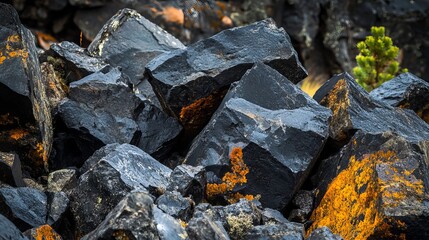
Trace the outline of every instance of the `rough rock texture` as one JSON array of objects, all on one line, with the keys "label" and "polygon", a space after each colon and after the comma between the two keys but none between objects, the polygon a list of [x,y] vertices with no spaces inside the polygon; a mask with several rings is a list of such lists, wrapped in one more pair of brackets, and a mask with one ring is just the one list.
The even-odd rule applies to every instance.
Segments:
[{"label": "rough rock texture", "polygon": [[193,206],[194,204],[192,200],[188,198],[184,198],[179,192],[174,191],[172,192],[167,192],[162,195],[156,200],[156,204],[160,210],[161,210],[167,214],[177,219],[180,219],[185,221],[189,219],[192,214]]},{"label": "rough rock texture", "polygon": [[49,225],[41,225],[43,226],[36,227],[28,230],[24,232],[24,235],[30,240],[62,240],[61,236]]},{"label": "rough rock texture", "polygon": [[255,240],[270,239],[282,239],[299,240],[303,240],[304,230],[304,225],[297,223],[289,223],[287,224],[282,224],[262,225],[253,227],[250,231],[246,232],[243,239]]},{"label": "rough rock texture", "polygon": [[188,235],[183,225],[182,226],[183,220],[179,219],[176,219],[169,215],[165,213],[161,210],[155,206],[153,208],[153,215],[156,226],[158,231],[159,237],[162,240],[184,240],[189,239]]},{"label": "rough rock texture", "polygon": [[68,192],[72,190],[77,184],[78,177],[77,174],[77,170],[75,169],[63,169],[51,172],[48,176],[48,183],[47,188],[49,191],[56,192]]},{"label": "rough rock texture", "polygon": [[319,155],[328,136],[328,121],[330,117],[330,111],[319,105],[300,90],[283,76],[269,66],[262,64],[257,64],[243,76],[239,82],[231,87],[223,102],[208,124],[194,141],[186,157],[185,163],[196,166],[201,165],[205,167],[207,171],[212,171],[220,178],[228,170],[229,162],[228,156],[232,148],[242,148],[244,163],[250,168],[247,177],[247,184],[241,186],[240,191],[246,194],[260,195],[262,204],[266,207],[281,209],[285,207],[302,184]]},{"label": "rough rock texture", "polygon": [[312,211],[314,207],[314,196],[315,194],[311,191],[301,190],[297,192],[292,201],[292,206],[293,208],[290,213],[288,219],[295,222],[303,223],[307,221],[309,216]]},{"label": "rough rock texture", "polygon": [[[52,142],[52,122],[49,104],[45,92],[45,86],[43,85],[37,55],[37,51],[34,42],[34,37],[29,30],[22,25],[15,9],[11,6],[6,4],[0,3],[0,14],[2,17],[0,21],[0,71],[2,75],[0,79],[0,115],[11,115],[19,119],[19,126],[14,126],[21,130],[26,125],[30,125],[37,129],[32,136],[34,140],[32,144],[23,142],[22,145],[30,145],[28,152],[31,148],[36,154],[34,156],[22,155],[21,160],[29,165],[37,165],[47,168],[47,160],[49,156]],[[0,151],[13,151],[19,148],[20,143],[16,144],[12,135],[9,139],[0,139],[1,145]]]},{"label": "rough rock texture", "polygon": [[54,227],[58,227],[65,222],[67,217],[66,215],[69,209],[69,204],[70,202],[68,197],[67,196],[64,192],[47,192],[46,195],[47,195],[48,205],[47,214],[47,218],[46,222],[50,225]]},{"label": "rough rock texture", "polygon": [[423,239],[428,238],[429,232],[425,226],[429,218],[428,194],[429,178],[429,171],[427,167],[429,147],[429,140],[423,140],[416,143],[396,134],[389,132],[374,134],[366,133],[359,131],[341,151],[336,155],[323,161],[317,172],[316,182],[320,184],[317,190],[316,208],[313,212],[310,220],[314,221],[309,232],[321,226],[327,226],[335,233],[347,239],[390,239],[394,237],[410,239]]},{"label": "rough rock texture", "polygon": [[150,76],[149,80],[163,107],[168,113],[180,120],[184,127],[193,133],[197,133],[204,126],[216,109],[230,84],[240,79],[245,72],[257,62],[264,62],[277,70],[291,81],[295,83],[303,79],[308,74],[302,66],[286,32],[282,29],[277,28],[272,20],[268,19],[243,27],[226,30],[214,36],[190,45],[186,48],[169,52],[155,58],[146,66]]},{"label": "rough rock texture", "polygon": [[282,213],[276,210],[268,208],[266,208],[261,211],[262,223],[266,225],[272,224],[276,224],[289,223],[289,221],[284,217]]},{"label": "rough rock texture", "polygon": [[329,228],[325,227],[321,227],[319,228],[318,228],[313,231],[312,232],[307,239],[308,240],[343,240],[343,238],[336,234],[333,234],[331,230]]},{"label": "rough rock texture", "polygon": [[10,221],[4,216],[1,213],[0,216],[0,230],[1,228],[0,234],[0,238],[3,239],[26,240],[27,238],[23,236],[20,230]]},{"label": "rough rock texture", "polygon": [[375,99],[377,99],[391,106],[409,109],[413,110],[420,117],[429,124],[429,83],[419,78],[411,73],[404,73],[383,84],[379,87],[370,92],[370,96]]},{"label": "rough rock texture", "polygon": [[429,139],[429,126],[419,118],[414,112],[393,107],[371,98],[369,94],[362,88],[357,83],[348,73],[343,73],[333,77],[320,88],[315,94],[314,99],[322,105],[327,107],[333,111],[333,117],[330,126],[329,133],[331,138],[342,143],[346,143],[357,130],[373,133],[380,133],[386,131],[393,131],[410,140],[417,141],[424,139]]},{"label": "rough rock texture", "polygon": [[133,192],[128,195],[122,200],[118,204],[106,217],[95,230],[86,235],[82,238],[83,240],[96,239],[159,239],[159,235],[153,217],[152,209],[153,207],[153,201],[149,194],[141,192]]},{"label": "rough rock texture", "polygon": [[209,240],[213,239],[222,240],[228,240],[230,239],[228,234],[223,226],[221,222],[215,221],[212,218],[209,213],[203,213],[197,214],[189,221],[186,230],[191,240]]},{"label": "rough rock texture", "polygon": [[135,10],[127,9],[121,10],[106,23],[95,38],[88,48],[88,50],[92,56],[101,58],[113,66],[118,66],[122,67],[122,71],[130,77],[132,83],[137,84],[143,79],[143,75],[145,71],[145,65],[151,60],[158,55],[172,50],[184,48],[184,46],[181,42],[161,28],[140,15]]},{"label": "rough rock texture", "polygon": [[22,231],[45,224],[47,215],[47,196],[42,192],[38,190],[31,188],[24,187],[20,188],[7,188],[0,188],[0,214],[4,215],[10,220]]},{"label": "rough rock texture", "polygon": [[93,158],[88,160],[87,165],[83,167],[87,171],[80,176],[78,185],[74,190],[71,196],[71,209],[77,224],[77,228],[81,234],[86,234],[93,230],[103,221],[106,216],[119,202],[128,193],[135,190],[150,192],[154,189],[165,189],[166,187],[171,170],[166,167],[135,146],[127,144],[115,144],[104,147],[107,151],[102,155],[103,149],[98,150],[94,155],[101,155],[101,158]]},{"label": "rough rock texture", "polygon": [[171,174],[169,179],[169,183],[167,187],[167,191],[177,191],[181,193],[185,197],[191,197],[195,203],[199,203],[203,200],[205,192],[206,182],[206,173],[204,167],[200,166],[193,167],[193,166],[183,164],[176,167]]},{"label": "rough rock texture", "polygon": [[86,76],[99,71],[109,66],[104,62],[98,58],[90,56],[86,49],[80,47],[72,42],[65,41],[58,43],[51,45],[49,54],[53,57],[46,59],[50,62],[55,63],[60,70],[65,82],[69,83],[75,81],[79,80]]},{"label": "rough rock texture", "polygon": [[17,154],[11,153],[6,153],[0,152],[0,181],[1,181],[15,187],[24,187],[25,185],[22,176],[21,163],[19,158]]},{"label": "rough rock texture", "polygon": [[[46,95],[48,99],[51,108],[51,112],[54,116],[56,114],[57,108],[60,103],[67,95],[68,88],[65,81],[64,76],[65,72],[60,72],[55,68],[56,64],[52,58],[52,62],[42,62],[40,67],[41,67],[42,80],[44,85],[46,86]],[[63,68],[61,64],[61,69]]]}]

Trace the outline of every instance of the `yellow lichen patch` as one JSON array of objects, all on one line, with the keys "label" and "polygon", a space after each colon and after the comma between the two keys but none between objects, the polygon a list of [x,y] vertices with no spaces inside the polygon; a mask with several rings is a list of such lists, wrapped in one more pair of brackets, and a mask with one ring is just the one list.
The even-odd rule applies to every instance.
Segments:
[{"label": "yellow lichen patch", "polygon": [[233,203],[238,202],[240,198],[245,198],[248,200],[252,200],[255,198],[251,195],[243,195],[240,193],[231,193],[237,184],[241,185],[247,183],[246,175],[249,173],[249,169],[245,163],[244,164],[242,149],[238,147],[232,149],[230,156],[231,166],[231,172],[227,172],[222,178],[222,183],[219,184],[215,183],[211,183],[207,184],[206,191],[207,196],[209,199],[214,197],[220,195],[226,194],[229,203]]},{"label": "yellow lichen patch", "polygon": [[187,223],[181,219],[179,219],[179,222],[182,227],[185,228],[188,226],[188,223]]},{"label": "yellow lichen patch", "polygon": [[307,234],[319,227],[327,226],[335,233],[341,235],[345,240],[352,239],[366,239],[376,233],[382,233],[387,236],[390,234],[390,229],[394,223],[394,221],[384,216],[379,201],[385,192],[386,188],[377,180],[377,165],[384,162],[395,162],[396,154],[391,151],[380,151],[366,155],[361,160],[357,160],[354,156],[351,157],[347,168],[338,174],[329,186],[319,205],[312,214],[311,218],[314,222]]},{"label": "yellow lichen patch", "polygon": [[9,131],[10,137],[12,139],[16,141],[17,140],[21,139],[30,133],[28,133],[28,132],[22,129],[17,128],[19,129],[13,129]]},{"label": "yellow lichen patch", "polygon": [[348,91],[346,81],[347,80],[341,79],[336,84],[328,95],[324,97],[321,101],[321,105],[325,106],[330,109],[333,113],[333,117],[331,121],[331,124],[334,137],[335,140],[343,140],[347,138],[347,131],[350,126],[351,128],[351,123],[347,122],[347,115],[348,115],[347,111],[350,105],[350,101],[348,95]]},{"label": "yellow lichen patch", "polygon": [[61,236],[54,231],[51,226],[47,225],[42,225],[36,229],[34,234],[33,236],[35,240],[57,240],[61,239]]}]

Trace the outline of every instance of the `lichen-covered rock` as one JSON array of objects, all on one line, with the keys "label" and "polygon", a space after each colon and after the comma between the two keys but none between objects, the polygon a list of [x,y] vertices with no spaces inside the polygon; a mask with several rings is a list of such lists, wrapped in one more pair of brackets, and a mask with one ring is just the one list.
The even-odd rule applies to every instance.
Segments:
[{"label": "lichen-covered rock", "polygon": [[25,185],[22,176],[21,163],[18,155],[13,153],[8,153],[0,152],[0,181],[1,181],[15,187],[24,187]]},{"label": "lichen-covered rock", "polygon": [[[19,19],[18,14],[12,6],[0,2],[0,15],[2,16],[0,22],[0,115],[7,115],[18,119],[17,124],[10,124],[17,130],[25,130],[22,128],[33,128],[34,132],[23,131],[32,137],[30,141],[25,141],[22,135],[16,139],[17,135],[11,135],[4,139],[0,136],[0,150],[5,152],[16,151],[20,154],[21,160],[28,166],[39,166],[41,170],[47,167],[47,160],[49,156],[52,142],[52,136],[53,132],[50,108],[45,92],[45,87],[42,81],[36,47],[34,43],[34,37],[30,31],[22,25]],[[26,148],[25,153],[17,150]],[[37,172],[36,168],[31,173]],[[31,156],[30,151],[35,153]]]},{"label": "lichen-covered rock", "polygon": [[66,98],[68,89],[63,75],[65,73],[58,72],[55,68],[53,63],[47,62],[41,62],[41,72],[43,84],[46,86],[46,95],[48,99],[49,104],[51,108],[51,114],[55,114],[58,106],[63,99]]},{"label": "lichen-covered rock", "polygon": [[158,55],[172,50],[184,48],[184,46],[181,42],[161,28],[148,20],[134,10],[128,9],[122,9],[105,24],[88,48],[89,53],[93,56],[101,58],[113,66],[118,66],[122,67],[122,71],[129,76],[132,83],[137,84],[143,79],[143,75],[145,71],[145,65],[151,60]]},{"label": "lichen-covered rock", "polygon": [[177,219],[180,219],[186,221],[191,217],[193,208],[195,203],[190,199],[189,198],[185,198],[178,192],[174,191],[172,192],[167,192],[162,195],[156,200],[156,204],[158,208],[167,214]]},{"label": "lichen-covered rock", "polygon": [[319,155],[328,137],[328,121],[331,114],[329,110],[319,105],[278,72],[265,64],[257,64],[246,73],[239,82],[231,87],[223,102],[208,124],[194,141],[186,157],[185,163],[194,166],[202,165],[209,171],[213,172],[220,178],[228,170],[229,162],[228,156],[232,148],[242,148],[244,163],[249,167],[249,172],[246,176],[248,182],[240,187],[240,192],[246,194],[261,195],[260,201],[264,206],[280,210],[286,206],[303,183]]},{"label": "lichen-covered rock", "polygon": [[325,227],[321,227],[316,229],[308,236],[307,240],[342,240],[344,239],[340,236],[336,234],[333,234],[331,230],[329,228]]},{"label": "lichen-covered rock", "polygon": [[171,170],[164,166],[137,147],[127,144],[115,144],[104,147],[109,151],[105,151],[102,155],[103,149],[95,153],[102,158],[92,158],[90,163],[84,167],[87,171],[81,175],[77,186],[73,191],[71,195],[71,209],[75,220],[77,224],[77,230],[82,234],[86,234],[95,229],[104,219],[109,212],[131,191],[138,191],[150,192],[154,189],[165,189],[166,187]]},{"label": "lichen-covered rock", "polygon": [[192,219],[187,224],[186,230],[191,240],[210,240],[214,239],[219,240],[229,240],[230,238],[224,227],[222,223],[218,221],[214,221],[209,213],[202,213],[194,215]]},{"label": "lichen-covered rock", "polygon": [[22,231],[45,224],[47,215],[47,196],[41,191],[31,188],[26,187],[18,188],[11,188],[8,187],[4,188],[0,188],[0,214],[2,214],[10,220]]},{"label": "lichen-covered rock", "polygon": [[68,192],[72,190],[77,184],[78,177],[76,169],[59,169],[61,170],[54,171],[48,174],[48,183],[47,187],[48,191],[57,192]]},{"label": "lichen-covered rock", "polygon": [[52,44],[48,53],[49,55],[47,58],[48,62],[52,63],[56,67],[63,77],[65,82],[68,83],[79,80],[93,73],[100,71],[104,68],[108,67],[108,65],[100,59],[90,56],[86,49],[80,47],[73,42],[63,41],[63,42]]},{"label": "lichen-covered rock", "polygon": [[288,219],[292,221],[297,222],[303,223],[307,221],[309,216],[312,211],[314,207],[314,192],[305,190],[301,190],[297,192],[292,201],[292,206],[293,208],[290,213]]},{"label": "lichen-covered rock", "polygon": [[160,239],[156,225],[154,221],[152,209],[153,209],[153,201],[150,195],[142,192],[133,192],[128,195],[122,200],[115,207],[106,217],[95,230],[84,236],[81,240],[98,239]]},{"label": "lichen-covered rock", "polygon": [[323,226],[329,227],[333,233],[338,234],[345,239],[426,239],[429,235],[429,230],[425,227],[429,219],[429,196],[428,192],[429,180],[429,171],[427,167],[429,144],[429,140],[423,140],[417,143],[407,139],[400,135],[389,132],[374,134],[366,133],[359,131],[339,153],[323,161],[317,172],[318,176],[316,181],[319,185],[317,189],[316,207],[310,218],[313,223],[309,232]]},{"label": "lichen-covered rock", "polygon": [[347,73],[343,73],[333,77],[320,88],[316,93],[314,97],[320,104],[327,107],[332,110],[333,116],[330,126],[329,132],[331,138],[341,143],[346,143],[357,130],[361,130],[370,133],[379,133],[387,131],[392,131],[410,140],[417,141],[425,139],[429,139],[429,125],[424,122],[414,113],[410,111],[392,107],[370,97],[366,91],[358,85],[356,81]]},{"label": "lichen-covered rock", "polygon": [[181,193],[185,197],[191,197],[195,203],[199,203],[203,200],[205,192],[206,182],[206,175],[204,167],[200,166],[193,167],[193,166],[183,164],[176,167],[171,174],[169,179],[169,183],[167,187],[167,191],[177,191]]},{"label": "lichen-covered rock", "polygon": [[4,216],[1,213],[0,216],[0,230],[1,228],[0,234],[0,238],[2,239],[27,240],[27,239],[15,225]]},{"label": "lichen-covered rock", "polygon": [[255,240],[272,239],[279,239],[302,240],[304,235],[304,225],[297,223],[289,223],[287,224],[275,224],[255,226],[250,230],[244,233],[243,239]]},{"label": "lichen-covered rock", "polygon": [[266,225],[271,224],[276,224],[289,223],[289,221],[284,217],[282,213],[276,210],[268,208],[265,208],[261,211],[262,223]]},{"label": "lichen-covered rock", "polygon": [[149,74],[149,80],[165,111],[179,119],[191,135],[198,133],[210,118],[220,103],[229,85],[242,77],[245,72],[257,62],[263,62],[275,69],[295,83],[301,80],[307,75],[306,71],[302,66],[286,32],[282,29],[277,28],[272,20],[268,19],[246,26],[225,30],[212,37],[190,45],[186,48],[163,54],[152,60],[147,66]]},{"label": "lichen-covered rock", "polygon": [[153,208],[153,214],[155,223],[158,231],[159,237],[162,240],[184,240],[189,239],[188,235],[183,225],[184,221],[180,219],[177,219],[165,213],[161,210],[155,206]]},{"label": "lichen-covered rock", "polygon": [[49,225],[46,224],[46,225],[39,226],[28,230],[24,232],[24,235],[30,240],[62,240],[61,236]]},{"label": "lichen-covered rock", "polygon": [[413,110],[420,117],[429,124],[429,83],[419,78],[411,73],[404,73],[391,80],[386,82],[379,87],[370,92],[370,96],[383,102],[391,106],[409,109]]}]

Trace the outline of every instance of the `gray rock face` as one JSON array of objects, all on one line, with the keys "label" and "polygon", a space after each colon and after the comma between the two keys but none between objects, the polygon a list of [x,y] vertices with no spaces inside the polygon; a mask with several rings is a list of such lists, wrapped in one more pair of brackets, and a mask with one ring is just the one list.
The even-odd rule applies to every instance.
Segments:
[{"label": "gray rock face", "polygon": [[152,212],[153,206],[153,201],[149,194],[141,192],[133,192],[128,195],[122,200],[118,204],[106,217],[104,221],[93,231],[83,237],[82,240],[97,239],[160,239],[156,225],[154,221]]},{"label": "gray rock face", "polygon": [[69,199],[66,194],[67,193],[61,192],[48,192],[46,193],[48,201],[47,218],[46,222],[50,225],[55,227],[59,227],[62,223],[64,221],[66,221],[66,213],[69,209],[69,203],[70,203]]},{"label": "gray rock face", "polygon": [[304,239],[304,225],[297,223],[287,223],[289,224],[284,224],[264,225],[256,226],[249,231],[244,235],[244,239],[255,240],[273,239],[277,240],[284,239],[296,240],[300,240]]},{"label": "gray rock face", "polygon": [[78,178],[76,169],[63,169],[55,171],[54,171],[49,174],[48,179],[48,184],[47,188],[49,191],[56,192],[62,192],[60,191],[68,192],[76,186]]},{"label": "gray rock face", "polygon": [[172,191],[174,192],[167,192],[162,195],[156,200],[156,204],[160,210],[161,210],[167,214],[177,219],[180,219],[185,221],[189,219],[192,214],[193,206],[194,204],[192,200],[188,198],[184,198],[179,192]]},{"label": "gray rock face", "polygon": [[429,126],[424,122],[414,113],[410,111],[392,107],[374,99],[362,88],[358,84],[349,74],[344,73],[335,76],[326,82],[316,93],[314,97],[320,104],[331,109],[333,113],[333,117],[330,126],[330,137],[339,142],[346,143],[357,130],[361,130],[370,133],[381,133],[387,131],[392,131],[412,141],[419,141],[425,139],[429,139]]},{"label": "gray rock face", "polygon": [[343,238],[336,234],[333,234],[331,230],[329,228],[325,227],[322,227],[315,230],[311,233],[307,239],[308,240],[343,240]]},{"label": "gray rock face", "polygon": [[15,187],[23,187],[26,185],[25,184],[22,177],[21,162],[20,161],[19,156],[13,153],[6,153],[0,152],[0,181],[1,181]]},{"label": "gray rock face", "polygon": [[53,57],[61,59],[64,63],[63,69],[66,82],[71,82],[79,80],[93,73],[100,71],[104,68],[108,67],[108,65],[100,59],[90,56],[87,51],[74,43],[73,42],[63,41],[63,42],[52,44],[50,48],[50,52]]},{"label": "gray rock face", "polygon": [[331,115],[329,110],[319,105],[300,90],[283,76],[273,69],[263,64],[257,64],[243,76],[237,84],[232,86],[221,105],[208,124],[194,141],[186,157],[185,163],[194,166],[203,165],[207,171],[213,171],[219,178],[227,171],[229,164],[228,156],[232,148],[242,148],[244,162],[249,168],[246,185],[241,186],[240,192],[247,194],[261,195],[261,203],[266,207],[277,209],[282,209],[288,204],[305,179],[320,153],[328,136],[328,121]]},{"label": "gray rock face", "polygon": [[314,192],[305,190],[299,190],[295,196],[292,201],[293,208],[290,213],[288,218],[292,221],[301,223],[305,223],[308,219],[314,207],[314,200],[315,196]]},{"label": "gray rock face", "polygon": [[0,188],[0,214],[2,214],[10,220],[22,231],[45,224],[47,215],[47,196],[42,192],[38,190],[31,188],[24,187],[22,188],[7,188]]},{"label": "gray rock face", "polygon": [[275,69],[295,83],[300,81],[307,75],[306,71],[302,66],[286,32],[282,29],[277,28],[272,20],[268,19],[246,26],[225,30],[212,37],[190,45],[185,49],[176,50],[159,56],[151,61],[147,66],[149,74],[149,80],[165,111],[179,119],[186,129],[197,133],[204,126],[219,104],[228,86],[242,77],[245,72],[257,62],[263,62]]},{"label": "gray rock face", "polygon": [[429,83],[419,78],[411,73],[404,73],[391,80],[386,82],[379,87],[370,92],[370,96],[375,99],[379,100],[391,106],[396,107],[404,108],[413,110],[420,117],[429,124]]},{"label": "gray rock face", "polygon": [[155,224],[156,224],[160,239],[163,240],[184,240],[189,239],[188,235],[185,229],[178,220],[167,214],[155,206],[153,208],[153,213]]},{"label": "gray rock face", "polygon": [[10,239],[23,240],[27,240],[27,238],[23,236],[20,230],[10,221],[4,216],[1,213],[0,216],[0,230],[1,228],[0,234],[0,238],[3,239]]},{"label": "gray rock face", "polygon": [[169,183],[167,187],[167,191],[177,191],[181,193],[185,197],[190,197],[198,204],[203,200],[205,192],[206,182],[206,173],[204,167],[200,166],[192,167],[194,166],[183,164],[176,167],[171,174],[169,179]]},{"label": "gray rock face", "polygon": [[221,222],[217,222],[213,220],[209,214],[205,213],[201,213],[193,217],[188,223],[186,230],[191,240],[210,240],[214,239],[219,240],[228,240],[230,239],[228,234],[223,226]]},{"label": "gray rock face", "polygon": [[101,58],[113,66],[120,66],[123,72],[128,75],[133,83],[137,84],[143,79],[143,75],[145,71],[145,65],[157,55],[176,49],[185,48],[181,42],[161,28],[140,15],[135,10],[127,9],[121,10],[105,24],[88,48],[88,50],[92,56]]},{"label": "gray rock face", "polygon": [[103,150],[98,151],[96,154],[103,156],[100,159],[92,158],[90,163],[84,167],[87,171],[80,176],[78,185],[71,194],[71,209],[77,224],[78,229],[81,233],[86,234],[95,229],[99,223],[101,223],[108,213],[118,204],[120,200],[130,192],[136,190],[148,192],[154,189],[165,189],[168,182],[168,178],[172,171],[164,166],[137,147],[127,144],[113,144],[103,148],[109,149],[102,154]]}]

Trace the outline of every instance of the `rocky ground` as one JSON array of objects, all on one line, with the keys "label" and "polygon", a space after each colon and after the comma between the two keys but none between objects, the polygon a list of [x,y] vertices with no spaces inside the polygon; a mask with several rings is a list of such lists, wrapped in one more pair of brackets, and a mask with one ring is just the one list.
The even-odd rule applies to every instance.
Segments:
[{"label": "rocky ground", "polygon": [[[252,21],[252,14],[241,20],[237,15],[223,15],[218,29],[199,27],[207,30],[207,36],[169,27],[141,15],[141,11],[122,7],[132,1],[68,1],[52,0],[19,5],[0,4],[0,239],[326,239],[429,239],[429,83],[411,73],[401,74],[370,93],[361,88],[347,72],[334,75],[311,98],[296,85],[309,75],[305,66],[317,63],[305,57],[320,38],[317,34],[304,40],[309,46],[297,44],[296,29],[284,31],[271,19]],[[45,8],[47,19],[60,18],[67,8],[73,8],[72,17],[85,36],[82,43],[70,41],[50,42],[27,29],[21,22],[32,18],[22,13],[34,8],[39,16]],[[115,16],[85,22],[86,10],[107,13],[107,6],[115,10]],[[326,7],[336,7],[336,2],[313,1],[320,7],[310,8],[332,17]],[[298,11],[302,3],[277,1],[298,16],[311,13]],[[40,29],[53,27],[48,22],[38,22]],[[165,30],[181,32],[188,36],[172,35]],[[326,74],[331,74],[332,66],[322,66]],[[162,11],[175,10],[162,5],[157,5]],[[428,16],[413,15],[416,22]],[[274,7],[270,13],[280,19]],[[411,11],[410,6],[395,13]],[[62,27],[57,33],[67,35]]]}]

